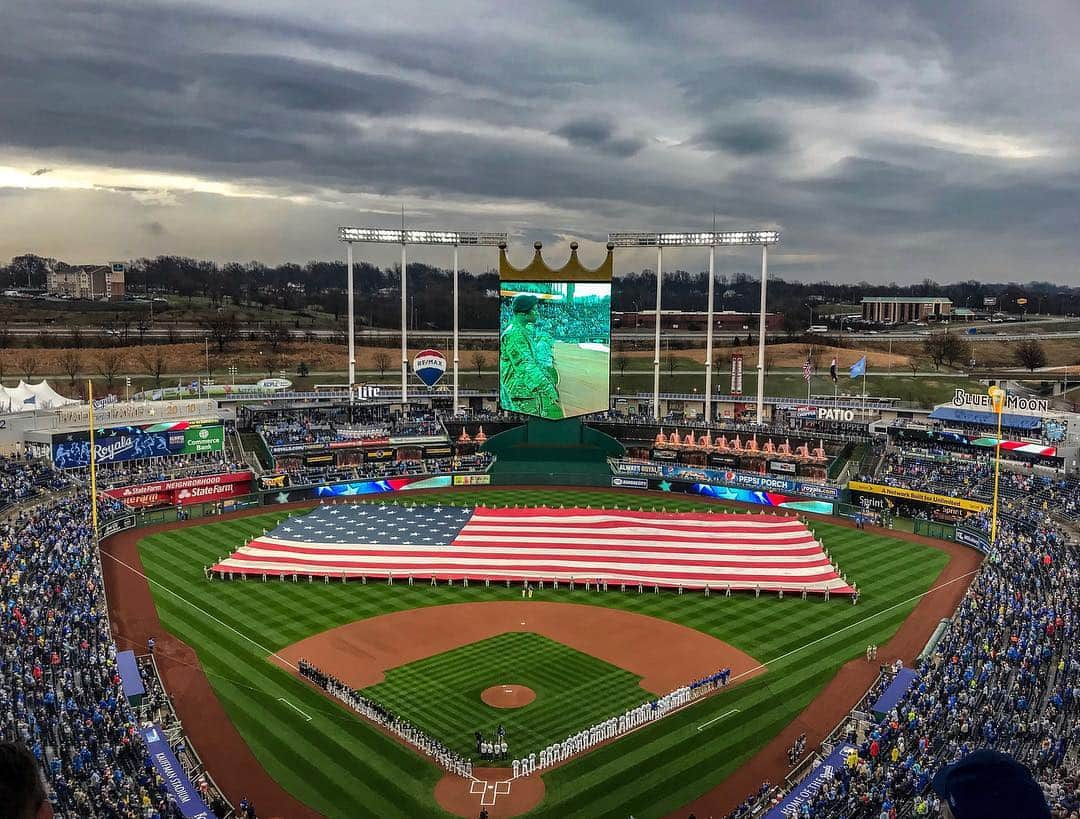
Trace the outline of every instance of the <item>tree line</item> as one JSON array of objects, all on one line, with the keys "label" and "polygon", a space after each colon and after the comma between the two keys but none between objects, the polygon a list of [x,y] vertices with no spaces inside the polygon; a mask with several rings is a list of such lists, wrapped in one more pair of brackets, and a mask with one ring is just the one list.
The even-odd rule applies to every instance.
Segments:
[{"label": "tree line", "polygon": [[[302,265],[290,262],[274,266],[257,261],[220,263],[175,255],[129,260],[125,290],[137,296],[202,297],[215,307],[271,307],[290,310],[319,309],[340,320],[347,311],[345,262],[312,260]],[[813,306],[820,304],[854,304],[866,295],[939,296],[950,298],[955,306],[981,308],[985,299],[996,299],[999,305],[1012,310],[1024,298],[1024,311],[1080,314],[1080,288],[1045,282],[993,284],[971,279],[942,285],[928,277],[915,284],[870,282],[838,283],[826,280],[810,283],[774,276],[769,279],[768,310],[785,316],[785,329],[794,331],[808,326]],[[393,328],[400,323],[400,266],[381,268],[363,260],[354,265],[355,309],[359,326]],[[420,262],[409,263],[409,324],[416,330],[447,330],[453,320],[448,309],[452,271]],[[459,295],[463,327],[494,327],[498,319],[498,273],[492,269],[481,273],[462,271]],[[677,269],[664,272],[663,308],[696,312],[706,309],[708,274]],[[716,275],[714,308],[755,313],[761,290],[756,274],[737,272]],[[612,310],[619,312],[653,309],[655,297],[655,271],[647,269],[618,275],[612,291]],[[57,260],[25,253],[0,268],[0,280],[12,287],[44,288],[47,271],[57,264]]]}]

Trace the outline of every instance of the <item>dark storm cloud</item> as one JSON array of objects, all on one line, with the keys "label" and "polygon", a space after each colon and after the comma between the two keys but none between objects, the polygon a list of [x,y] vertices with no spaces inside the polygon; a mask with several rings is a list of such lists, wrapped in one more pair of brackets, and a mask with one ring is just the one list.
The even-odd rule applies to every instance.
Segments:
[{"label": "dark storm cloud", "polygon": [[593,149],[616,157],[629,157],[639,152],[645,145],[645,141],[637,137],[618,136],[612,123],[606,120],[593,118],[571,120],[552,133],[567,140],[571,145]]},{"label": "dark storm cloud", "polygon": [[709,150],[722,151],[738,156],[748,156],[774,154],[789,146],[790,138],[784,127],[775,122],[757,121],[738,122],[713,124],[697,134],[693,141],[695,145]]},{"label": "dark storm cloud", "polygon": [[[391,10],[338,0],[311,0],[298,10],[277,1],[221,0],[216,4],[60,1],[11,3],[0,29],[0,166],[48,170],[43,185],[74,165],[115,170],[95,195],[131,203],[127,221],[146,243],[165,234],[177,251],[198,255],[201,247],[243,247],[242,255],[259,254],[261,242],[228,238],[244,234],[250,200],[166,195],[122,176],[123,169],[191,176],[272,193],[260,211],[273,214],[280,194],[311,197],[317,204],[290,204],[292,221],[307,226],[354,211],[357,201],[387,213],[386,199],[462,225],[506,229],[518,235],[602,239],[607,229],[704,227],[714,205],[726,225],[779,225],[793,255],[836,259],[834,268],[776,261],[787,272],[821,272],[837,278],[867,275],[866,264],[891,265],[932,234],[944,270],[954,256],[1030,260],[1032,269],[1052,271],[1080,241],[1069,223],[1078,206],[1075,140],[1080,110],[1069,80],[1080,68],[1067,32],[1080,30],[1075,3],[1047,0],[1055,16],[1002,7],[971,16],[954,5],[902,0],[877,8],[839,0],[792,4],[781,0],[657,3],[647,0],[570,0],[558,6],[477,3],[463,10],[401,1]],[[94,207],[69,210],[84,232],[117,231],[124,219],[102,224]],[[1019,223],[1046,251],[1003,240]],[[35,193],[36,202],[76,202],[76,193]],[[279,249],[308,253],[310,240],[285,238]],[[1,188],[6,204],[20,200]],[[209,244],[209,231],[227,238]]]},{"label": "dark storm cloud", "polygon": [[682,82],[681,87],[689,102],[710,111],[738,102],[777,99],[817,102],[846,102],[864,99],[874,94],[877,84],[847,69],[832,67],[801,66],[757,61],[744,61],[727,63],[711,67]]},{"label": "dark storm cloud", "polygon": [[34,170],[31,175],[36,177],[45,175],[51,172],[54,169],[46,167],[42,167]]}]

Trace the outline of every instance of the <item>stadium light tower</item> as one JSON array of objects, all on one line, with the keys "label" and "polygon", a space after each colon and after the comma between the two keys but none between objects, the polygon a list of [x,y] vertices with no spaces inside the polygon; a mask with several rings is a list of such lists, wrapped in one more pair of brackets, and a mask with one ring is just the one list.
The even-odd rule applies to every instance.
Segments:
[{"label": "stadium light tower", "polygon": [[657,247],[657,265],[656,316],[654,342],[654,387],[653,404],[654,418],[659,420],[660,342],[662,270],[663,247],[709,247],[709,295],[706,367],[706,419],[711,420],[711,405],[712,357],[711,340],[714,317],[712,291],[712,279],[714,268],[714,255],[716,247],[749,246],[762,246],[762,274],[759,337],[757,400],[757,419],[760,424],[763,415],[765,322],[767,262],[767,247],[780,241],[780,232],[773,230],[714,231],[671,233],[645,232],[609,234],[609,241],[619,247]]},{"label": "stadium light tower", "polygon": [[346,227],[339,227],[339,241],[347,244],[348,288],[348,319],[349,391],[353,393],[355,382],[353,264],[353,243],[401,244],[401,398],[403,410],[407,408],[408,397],[407,306],[407,245],[448,245],[453,247],[453,412],[458,412],[459,328],[458,299],[458,246],[496,246],[507,241],[507,233],[436,230],[418,230]]}]

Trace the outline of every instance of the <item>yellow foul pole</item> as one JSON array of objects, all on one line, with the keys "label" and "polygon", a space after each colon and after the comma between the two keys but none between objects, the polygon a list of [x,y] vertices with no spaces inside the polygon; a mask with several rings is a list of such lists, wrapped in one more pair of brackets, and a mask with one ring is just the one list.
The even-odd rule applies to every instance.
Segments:
[{"label": "yellow foul pole", "polygon": [[92,524],[95,546],[99,538],[97,502],[96,475],[96,456],[95,433],[94,414],[93,410],[94,404],[92,381],[88,380],[88,421],[89,443],[91,503],[91,512]]},{"label": "yellow foul pole", "polygon": [[1006,396],[1006,391],[997,386],[993,386],[988,391],[992,407],[997,416],[997,435],[995,449],[994,483],[990,542],[992,549],[996,544],[999,492],[1000,459],[1002,428],[1002,417]]}]

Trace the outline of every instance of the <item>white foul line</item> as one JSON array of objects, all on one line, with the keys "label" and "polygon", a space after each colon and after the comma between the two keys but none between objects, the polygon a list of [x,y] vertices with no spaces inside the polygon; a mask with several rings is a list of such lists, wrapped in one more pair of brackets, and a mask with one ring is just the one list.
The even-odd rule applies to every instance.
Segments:
[{"label": "white foul line", "polygon": [[697,727],[696,730],[700,731],[704,728],[728,716],[740,712],[740,709],[732,709],[725,713],[705,722]]},{"label": "white foul line", "polygon": [[284,698],[279,697],[277,700],[284,703],[303,716],[306,720],[310,722],[313,718],[307,714],[292,703]]}]

